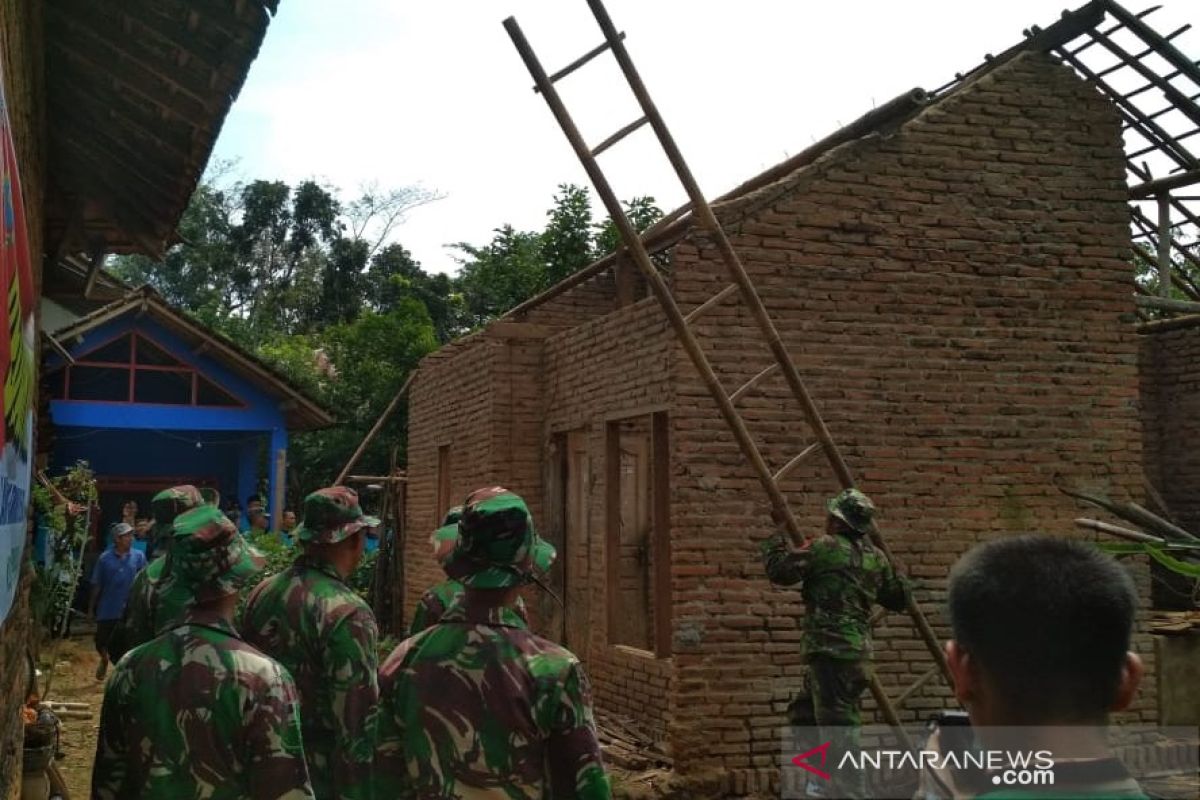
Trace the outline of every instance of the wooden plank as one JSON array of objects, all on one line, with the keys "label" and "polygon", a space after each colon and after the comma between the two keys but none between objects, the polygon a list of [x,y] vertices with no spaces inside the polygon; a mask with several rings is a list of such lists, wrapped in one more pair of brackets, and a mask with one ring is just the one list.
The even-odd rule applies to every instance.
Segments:
[{"label": "wooden plank", "polygon": [[569,329],[569,326],[557,326],[500,320],[492,323],[484,329],[484,337],[496,339],[543,339]]},{"label": "wooden plank", "polygon": [[1158,195],[1158,233],[1157,264],[1159,283],[1159,294],[1163,297],[1169,297],[1172,285],[1171,278],[1171,220],[1169,195],[1165,192]]},{"label": "wooden plank", "polygon": [[1148,181],[1129,188],[1129,199],[1146,199],[1157,196],[1172,189],[1186,187],[1200,182],[1200,169],[1188,170],[1166,177]]},{"label": "wooden plank", "polygon": [[1135,305],[1142,308],[1188,313],[1191,314],[1200,313],[1200,302],[1186,301],[1162,297],[1144,296],[1134,295],[1133,300]]},{"label": "wooden plank", "polygon": [[654,647],[655,654],[662,659],[672,655],[673,601],[671,579],[671,561],[672,557],[670,503],[670,420],[666,412],[652,414],[652,428],[653,534],[652,549],[653,559]]},{"label": "wooden plank", "polygon": [[287,449],[280,448],[275,452],[273,461],[274,481],[274,491],[271,503],[272,512],[271,517],[271,531],[277,534],[280,530],[285,502],[287,454]]},{"label": "wooden plank", "polygon": [[605,428],[605,593],[605,604],[607,615],[607,640],[611,643],[618,628],[620,536],[620,471],[621,459],[620,436],[620,422],[608,421]]}]

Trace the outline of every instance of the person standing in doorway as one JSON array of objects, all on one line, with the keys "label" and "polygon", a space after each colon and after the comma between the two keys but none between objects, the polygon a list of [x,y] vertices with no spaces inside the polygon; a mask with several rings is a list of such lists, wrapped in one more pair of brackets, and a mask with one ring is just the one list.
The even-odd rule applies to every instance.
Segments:
[{"label": "person standing in doorway", "polygon": [[113,633],[120,621],[135,577],[146,565],[146,555],[132,548],[134,527],[125,523],[118,523],[109,530],[113,545],[99,557],[92,572],[90,613],[96,622],[95,646],[100,659],[95,674],[97,680],[103,680],[109,661],[108,645]]}]

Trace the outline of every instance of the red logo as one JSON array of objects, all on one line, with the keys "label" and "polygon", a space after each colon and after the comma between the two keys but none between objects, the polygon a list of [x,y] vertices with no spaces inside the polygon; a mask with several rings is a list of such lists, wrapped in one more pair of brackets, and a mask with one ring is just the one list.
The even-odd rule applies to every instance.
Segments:
[{"label": "red logo", "polygon": [[831,741],[828,741],[805,752],[795,756],[791,760],[792,764],[820,777],[825,780],[830,780],[832,775],[808,763],[808,758],[815,754],[819,754],[821,767],[825,765]]}]

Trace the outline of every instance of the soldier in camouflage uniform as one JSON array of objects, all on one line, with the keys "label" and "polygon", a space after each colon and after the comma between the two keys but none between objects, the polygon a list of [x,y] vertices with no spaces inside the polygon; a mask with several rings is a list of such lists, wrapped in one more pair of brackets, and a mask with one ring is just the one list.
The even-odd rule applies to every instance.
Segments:
[{"label": "soldier in camouflage uniform", "polygon": [[571,652],[531,633],[516,606],[517,592],[532,579],[538,564],[552,561],[553,547],[537,536],[523,499],[500,487],[475,491],[466,501],[454,553],[447,563],[447,573],[462,577],[466,594],[436,624],[404,642],[387,658],[380,672],[381,716],[377,771],[381,796],[425,800],[456,798],[479,800],[606,800],[612,796],[595,732],[588,680],[577,658]]},{"label": "soldier in camouflage uniform", "polygon": [[173,521],[179,514],[210,501],[193,485],[181,485],[164,490],[155,495],[151,504],[154,521],[150,534],[156,550],[160,555],[135,577],[121,623],[110,649],[115,660],[126,652],[152,639],[160,632],[180,621],[190,606],[192,594],[186,587],[170,580],[170,548],[173,538]]},{"label": "soldier in camouflage uniform", "polygon": [[380,524],[378,519],[363,515],[356,491],[346,487],[331,487],[314,492],[305,499],[301,524],[294,533],[304,550],[289,569],[257,585],[243,611],[241,628],[247,640],[284,664],[296,679],[301,699],[301,720],[309,771],[318,798],[371,798],[378,695],[377,623],[369,606],[346,582],[362,558],[367,528]]},{"label": "soldier in camouflage uniform", "polygon": [[[463,596],[464,588],[461,581],[448,576],[446,580],[433,586],[425,592],[419,600],[415,609],[408,636],[414,636],[437,622],[449,607]],[[454,506],[447,513],[440,528],[434,532],[431,538],[435,559],[444,569],[458,541],[458,525],[462,512],[462,506]]]},{"label": "soldier in camouflage uniform", "polygon": [[[782,533],[766,539],[761,548],[767,575],[774,584],[789,586],[799,583],[806,610],[803,644],[808,667],[803,691],[789,706],[790,724],[800,727],[820,726],[822,741],[834,741],[834,751],[840,753],[858,745],[861,722],[860,697],[868,685],[868,665],[871,655],[870,619],[873,602],[896,612],[906,607],[908,585],[895,575],[885,556],[867,538],[876,508],[867,496],[852,488],[829,500],[826,534],[807,541],[800,550],[792,550]],[[839,788],[848,797],[861,797],[864,789],[858,776]]]},{"label": "soldier in camouflage uniform", "polygon": [[104,800],[123,798],[232,800],[236,798],[300,800],[313,797],[304,759],[295,685],[281,665],[241,640],[231,623],[240,588],[257,575],[265,563],[214,505],[204,504],[176,518],[172,557],[174,578],[191,591],[196,600],[183,621],[125,656],[118,664],[105,690],[92,783],[92,797]]}]

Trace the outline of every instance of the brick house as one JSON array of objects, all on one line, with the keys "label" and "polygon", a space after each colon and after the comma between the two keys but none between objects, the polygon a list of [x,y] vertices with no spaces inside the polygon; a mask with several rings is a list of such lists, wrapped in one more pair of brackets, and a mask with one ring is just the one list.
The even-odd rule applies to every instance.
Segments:
[{"label": "brick house", "polygon": [[[1075,537],[1079,508],[1055,483],[1139,495],[1143,480],[1137,337],[1131,324],[1130,231],[1120,119],[1115,107],[1070,69],[1034,47],[1016,48],[926,106],[870,116],[724,197],[714,205],[859,481],[882,509],[881,528],[919,586],[918,597],[941,638],[949,633],[941,610],[948,568],[972,543],[1030,529]],[[782,712],[802,677],[798,594],[767,584],[755,544],[772,530],[765,497],[656,304],[620,257],[612,257],[425,359],[409,391],[407,604],[440,577],[420,532],[432,530],[445,508],[478,486],[500,483],[526,496],[542,532],[559,546],[561,566],[552,575],[566,608],[535,596],[537,626],[578,653],[589,667],[598,706],[632,717],[670,747],[679,776],[735,794],[767,790],[775,779]],[[726,285],[724,266],[704,233],[683,219],[652,239],[685,314]],[[748,314],[732,300],[701,316],[698,333],[725,386],[733,390],[771,363]],[[813,441],[781,380],[768,380],[739,403],[775,469]],[[907,617],[893,614],[878,627],[876,669],[893,696],[929,667],[929,656]],[[788,474],[786,489],[814,531],[836,482],[817,457]],[[911,696],[901,714],[913,721],[953,702],[936,681]],[[1133,716],[1153,718],[1156,686],[1150,678]],[[1154,671],[1149,636],[1139,634],[1138,648]]]}]

